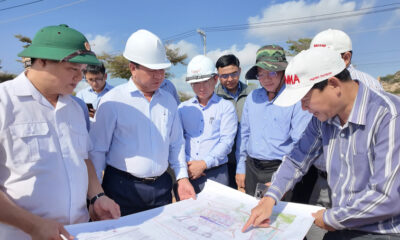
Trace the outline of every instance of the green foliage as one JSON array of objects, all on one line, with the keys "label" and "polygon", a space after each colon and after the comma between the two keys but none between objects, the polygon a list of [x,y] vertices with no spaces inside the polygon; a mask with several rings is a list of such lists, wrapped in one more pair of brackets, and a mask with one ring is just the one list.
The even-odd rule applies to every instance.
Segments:
[{"label": "green foliage", "polygon": [[381,81],[389,83],[393,83],[400,82],[400,71],[399,71],[394,74],[389,74],[383,77],[381,77]]},{"label": "green foliage", "polygon": [[309,49],[312,39],[308,38],[301,38],[297,41],[289,40],[285,42],[289,44],[289,47],[287,53],[288,56],[293,56],[297,54],[303,50]]},{"label": "green foliage", "polygon": [[21,42],[26,44],[22,47],[25,48],[29,47],[32,42],[32,40],[28,37],[24,36],[20,34],[15,35],[13,36],[15,37]]},{"label": "green foliage", "polygon": [[178,94],[181,102],[187,101],[188,100],[194,96],[187,93],[179,91],[178,90]]},{"label": "green foliage", "polygon": [[0,84],[1,82],[5,82],[5,81],[14,79],[17,75],[8,73],[0,73]]}]

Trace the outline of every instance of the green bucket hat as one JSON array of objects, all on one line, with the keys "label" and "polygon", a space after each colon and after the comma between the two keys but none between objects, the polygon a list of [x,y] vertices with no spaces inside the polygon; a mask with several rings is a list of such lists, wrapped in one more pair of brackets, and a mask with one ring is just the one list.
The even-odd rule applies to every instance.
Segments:
[{"label": "green bucket hat", "polygon": [[262,47],[257,51],[256,58],[256,63],[253,67],[248,70],[245,76],[246,79],[257,79],[257,67],[263,68],[264,69],[268,71],[281,71],[285,70],[288,64],[286,60],[285,53],[283,48],[277,45],[267,45]]},{"label": "green bucket hat", "polygon": [[94,65],[101,65],[100,61],[97,59],[95,54],[91,50],[88,41],[84,35],[76,30],[71,28],[64,24],[57,26],[49,26],[43,28],[37,32],[30,46],[17,55],[23,57],[36,58],[71,62]]}]

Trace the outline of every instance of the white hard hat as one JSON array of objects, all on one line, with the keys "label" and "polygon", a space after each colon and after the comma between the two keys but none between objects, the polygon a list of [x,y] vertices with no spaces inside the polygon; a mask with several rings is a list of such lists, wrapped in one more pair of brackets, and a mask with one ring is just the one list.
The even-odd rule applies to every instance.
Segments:
[{"label": "white hard hat", "polygon": [[311,42],[310,47],[311,48],[322,47],[326,47],[331,48],[336,51],[340,53],[342,53],[353,50],[352,49],[352,42],[349,36],[344,32],[340,30],[333,29],[329,29],[319,33],[315,36]]},{"label": "white hard hat", "polygon": [[313,86],[315,83],[321,82],[334,76],[343,71],[346,67],[346,66],[339,53],[329,48],[311,48],[301,52],[290,61],[285,72],[285,78],[286,86],[282,93],[278,96],[274,102],[275,105],[282,106],[289,106],[293,105],[303,98]]},{"label": "white hard hat", "polygon": [[216,75],[215,67],[213,62],[209,57],[202,55],[197,55],[190,61],[187,68],[187,72],[186,81],[189,83],[193,83],[205,81]]},{"label": "white hard hat", "polygon": [[128,38],[123,55],[128,60],[144,66],[151,69],[165,69],[171,66],[171,62],[167,59],[164,45],[158,37],[154,34],[146,30],[141,29],[135,32]]}]

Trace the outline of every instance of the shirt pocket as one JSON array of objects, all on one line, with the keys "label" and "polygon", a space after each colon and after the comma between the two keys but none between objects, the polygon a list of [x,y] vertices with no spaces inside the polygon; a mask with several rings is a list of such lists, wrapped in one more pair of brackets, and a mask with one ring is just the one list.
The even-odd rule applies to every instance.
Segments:
[{"label": "shirt pocket", "polygon": [[39,141],[44,138],[48,135],[49,129],[48,125],[44,122],[45,123],[30,123],[13,125],[9,127],[9,129],[12,141],[12,156],[14,164],[22,164],[26,163],[37,162],[40,158]]},{"label": "shirt pocket", "polygon": [[74,129],[70,129],[70,137],[74,150],[77,154],[80,160],[81,159],[86,159],[88,158],[89,144],[89,139],[88,134],[85,130],[79,131]]}]

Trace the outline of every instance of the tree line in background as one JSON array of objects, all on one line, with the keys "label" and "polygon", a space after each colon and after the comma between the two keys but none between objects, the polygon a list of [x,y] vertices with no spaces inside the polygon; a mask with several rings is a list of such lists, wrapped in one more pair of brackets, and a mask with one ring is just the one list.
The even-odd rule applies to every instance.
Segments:
[{"label": "tree line in background", "polygon": [[[116,54],[114,55],[106,53],[103,53],[98,56],[104,63],[108,73],[112,78],[116,78],[129,79],[131,75],[128,65],[129,61],[124,58],[121,54]],[[400,70],[394,74],[390,74],[386,76],[379,78],[385,90],[396,94],[400,94]],[[297,40],[288,40],[287,42],[289,46],[286,52],[288,56],[293,56],[300,52],[300,51],[308,49],[310,45],[312,39],[308,38],[301,38]],[[169,45],[165,45],[167,57],[173,65],[181,64],[186,65],[185,61],[187,58],[187,54],[182,54],[179,52],[180,48],[173,48]],[[20,34],[14,35],[18,40],[24,44],[23,47],[24,48],[28,47],[32,42],[30,38]],[[1,59],[0,61],[0,82],[12,79],[16,77],[16,75],[11,73],[1,72]],[[182,92],[178,92],[182,99],[182,100],[186,99],[190,97],[189,95]],[[171,72],[166,72],[166,78],[174,77]],[[21,60],[16,60],[19,62],[24,62]]]}]

